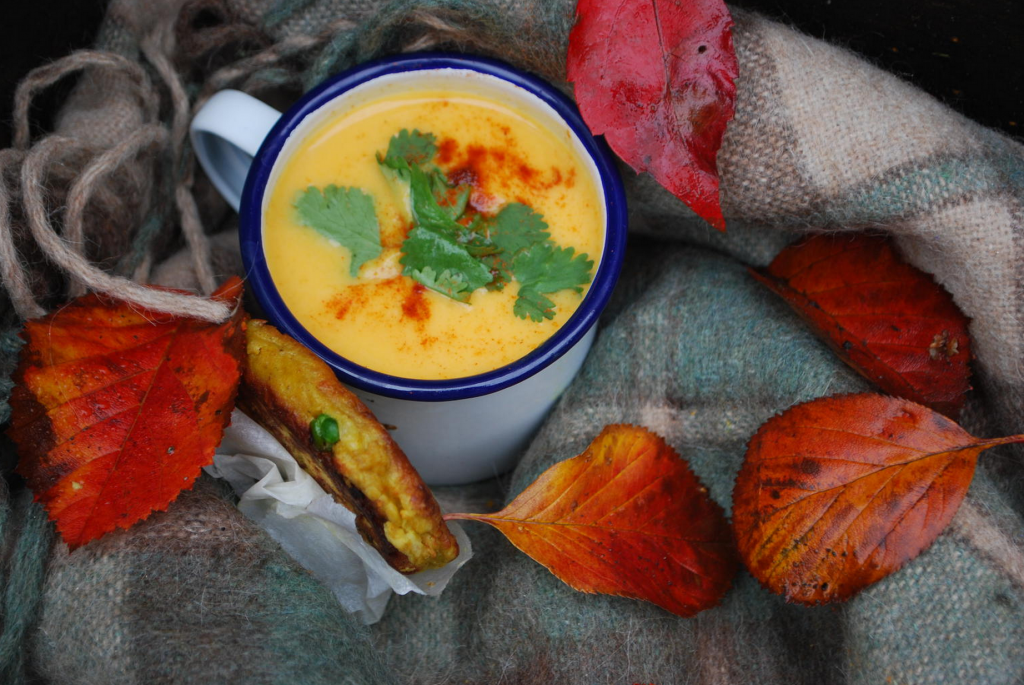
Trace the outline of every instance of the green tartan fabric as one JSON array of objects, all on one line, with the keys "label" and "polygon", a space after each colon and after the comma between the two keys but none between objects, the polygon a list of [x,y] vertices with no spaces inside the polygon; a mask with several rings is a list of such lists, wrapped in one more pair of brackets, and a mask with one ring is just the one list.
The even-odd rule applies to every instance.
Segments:
[{"label": "green tartan fabric", "polygon": [[[919,558],[841,607],[790,607],[742,572],[720,606],[685,620],[642,602],[574,593],[483,525],[467,524],[476,554],[440,598],[395,597],[383,621],[367,629],[344,615],[328,593],[234,509],[220,488],[207,480],[141,525],[68,554],[23,493],[0,501],[5,587],[0,644],[4,682],[85,683],[709,683],[1018,683],[1024,681],[1024,518],[1018,450],[1003,448],[984,455],[967,498],[948,530]],[[1024,431],[1024,223],[1024,149],[1016,142],[973,124],[912,87],[839,49],[737,9],[735,42],[740,65],[736,112],[719,158],[728,234],[714,232],[650,179],[626,171],[632,237],[624,272],[584,370],[558,404],[515,471],[504,479],[438,492],[447,509],[489,510],[520,492],[543,468],[578,453],[607,423],[638,423],[666,436],[726,509],[747,441],[764,420],[798,401],[867,389],[788,309],[747,275],[745,265],[764,265],[800,232],[877,230],[890,233],[909,260],[937,276],[972,320],[977,385],[962,423],[978,435]],[[113,0],[96,46],[148,65],[139,45],[155,33],[194,99],[213,87],[240,87],[283,107],[302,90],[345,67],[386,53],[437,46],[498,56],[563,85],[564,58],[574,3],[570,0],[175,0]],[[124,169],[143,190],[124,195],[125,211],[88,223],[105,264],[159,262],[153,281],[188,287],[197,283],[186,254],[169,257],[175,226],[153,218],[166,206],[167,162],[143,156]],[[58,119],[58,132],[102,151],[143,121],[126,75],[92,68],[83,78]],[[213,240],[216,269],[223,275],[237,270],[237,246],[225,206],[200,175],[194,191]]]}]

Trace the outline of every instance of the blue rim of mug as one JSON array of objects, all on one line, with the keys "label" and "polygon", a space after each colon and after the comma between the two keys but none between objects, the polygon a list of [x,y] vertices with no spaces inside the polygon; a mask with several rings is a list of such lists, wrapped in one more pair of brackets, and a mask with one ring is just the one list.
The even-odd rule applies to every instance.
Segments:
[{"label": "blue rim of mug", "polygon": [[[545,81],[491,58],[437,53],[415,53],[372,61],[342,72],[303,95],[273,126],[254,158],[243,188],[240,209],[240,246],[248,284],[271,323],[312,350],[332,368],[343,382],[365,391],[388,397],[424,401],[444,401],[466,399],[488,394],[521,382],[553,363],[580,341],[595,323],[609,299],[621,269],[627,234],[627,209],[624,189],[608,145],[593,137],[573,102]],[[440,380],[407,379],[374,371],[345,359],[314,337],[291,313],[273,284],[262,249],[262,200],[273,166],[289,136],[304,119],[343,93],[378,77],[405,72],[440,69],[470,70],[497,78],[518,86],[551,107],[572,130],[597,167],[605,198],[607,227],[602,258],[592,284],[574,314],[547,340],[526,356],[495,370],[471,376]]]}]

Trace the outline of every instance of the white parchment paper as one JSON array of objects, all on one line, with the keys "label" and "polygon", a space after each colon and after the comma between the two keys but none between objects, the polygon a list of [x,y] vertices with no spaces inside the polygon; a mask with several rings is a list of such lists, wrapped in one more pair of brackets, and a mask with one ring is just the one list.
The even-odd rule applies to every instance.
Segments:
[{"label": "white parchment paper", "polygon": [[333,500],[272,435],[243,413],[236,409],[211,466],[205,468],[209,474],[228,481],[240,498],[239,509],[273,537],[289,555],[331,589],[342,606],[366,624],[375,623],[380,619],[392,593],[405,594],[412,592],[428,595],[439,595],[454,573],[472,556],[471,543],[457,523],[447,523],[459,543],[460,555],[444,567],[406,576],[391,568],[376,550],[362,539],[356,528],[354,514]]}]

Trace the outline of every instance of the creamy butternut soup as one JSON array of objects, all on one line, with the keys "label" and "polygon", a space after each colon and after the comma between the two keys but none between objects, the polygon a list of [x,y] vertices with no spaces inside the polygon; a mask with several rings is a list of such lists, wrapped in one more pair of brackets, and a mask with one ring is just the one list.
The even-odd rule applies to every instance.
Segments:
[{"label": "creamy butternut soup", "polygon": [[604,242],[604,207],[588,167],[573,148],[567,131],[552,131],[514,107],[470,93],[444,90],[391,95],[366,102],[323,123],[298,144],[277,175],[265,206],[263,242],[268,268],[284,303],[310,333],[346,359],[379,372],[410,379],[450,379],[492,371],[528,354],[562,326],[582,300],[597,269]]}]

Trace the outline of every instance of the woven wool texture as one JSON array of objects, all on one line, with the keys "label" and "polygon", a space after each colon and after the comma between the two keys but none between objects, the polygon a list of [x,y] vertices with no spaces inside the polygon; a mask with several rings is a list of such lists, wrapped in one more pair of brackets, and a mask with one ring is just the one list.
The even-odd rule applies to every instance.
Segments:
[{"label": "woven wool texture", "polygon": [[[742,572],[721,606],[684,621],[646,603],[574,593],[483,525],[467,524],[477,554],[439,598],[395,597],[383,621],[368,630],[344,615],[326,591],[233,508],[215,484],[205,481],[149,521],[69,554],[24,493],[0,499],[5,590],[0,638],[0,681],[61,683],[257,682],[264,683],[808,683],[1017,683],[1024,679],[1024,528],[1019,461],[1005,448],[985,455],[961,511],[935,544],[907,567],[838,608],[789,607]],[[579,453],[607,422],[639,423],[667,437],[726,509],[747,441],[762,421],[798,401],[868,387],[811,335],[795,315],[746,275],[745,264],[764,265],[800,232],[876,229],[893,235],[906,257],[942,282],[972,320],[977,388],[962,422],[979,435],[1024,431],[1024,224],[1024,148],[975,124],[845,51],[738,10],[734,40],[740,64],[736,113],[719,157],[728,234],[716,233],[650,179],[625,170],[633,234],[624,273],[587,363],[513,473],[499,481],[438,492],[449,509],[496,510],[552,463]],[[135,135],[140,143],[97,182],[80,224],[85,257],[113,274],[196,289],[239,268],[231,216],[192,162],[182,134],[190,111],[220,87],[242,88],[282,108],[304,90],[348,65],[404,50],[446,48],[498,56],[564,86],[564,59],[574,3],[570,0],[112,0],[92,57],[76,57],[85,74],[57,119],[56,138],[16,141],[18,149],[0,153],[0,227],[13,238],[36,307],[52,307],[82,282],[43,260],[30,228],[32,191],[42,187],[46,214],[62,227],[85,169]],[[0,373],[9,371],[18,345],[10,334],[0,338]],[[200,221],[210,239],[187,231],[182,252],[179,225]],[[5,270],[10,302],[26,310]],[[40,177],[25,174],[33,154]],[[16,312],[8,307],[5,324],[16,325]]]},{"label": "woven wool texture", "polygon": [[219,484],[204,479],[193,491],[183,494],[173,510],[151,518],[127,534],[115,533],[71,556],[61,544],[49,561],[49,576],[39,611],[39,628],[29,646],[34,674],[45,682],[100,683],[252,682],[381,685],[391,682],[371,649],[365,630],[335,602],[331,593],[289,559],[267,536],[247,521],[217,491]]},{"label": "woven wool texture", "polygon": [[[1013,571],[990,559],[992,540],[982,542],[962,534],[958,523],[911,565],[837,609],[792,607],[763,591],[751,577],[742,573],[720,607],[688,620],[674,618],[646,603],[577,594],[490,532],[477,531],[475,569],[455,579],[438,602],[412,598],[394,604],[384,624],[373,627],[393,669],[411,683],[443,682],[449,669],[453,682],[566,683],[879,683],[1014,682],[1021,674],[1024,599]],[[792,404],[823,395],[866,390],[866,382],[840,363],[791,313],[749,279],[740,263],[709,252],[633,242],[630,275],[581,376],[570,389],[514,474],[508,492],[516,494],[552,463],[583,450],[604,425],[615,422],[639,423],[659,432],[687,459],[717,502],[729,510],[731,487],[749,437],[768,417]],[[1019,540],[1024,528],[986,472],[980,470],[959,516],[1000,516],[998,533],[1004,541]]]}]

